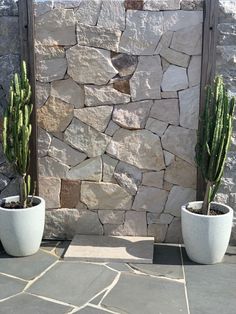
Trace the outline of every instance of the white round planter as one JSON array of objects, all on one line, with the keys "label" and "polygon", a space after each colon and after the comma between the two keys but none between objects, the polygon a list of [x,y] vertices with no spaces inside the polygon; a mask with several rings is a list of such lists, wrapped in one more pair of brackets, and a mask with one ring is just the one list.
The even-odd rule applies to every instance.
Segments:
[{"label": "white round planter", "polygon": [[[45,219],[45,200],[35,195],[34,201],[37,205],[28,208],[16,209],[7,209],[0,206],[0,239],[5,250],[9,255],[16,256],[27,256],[36,253],[39,249],[43,235]],[[2,200],[8,202],[15,201],[19,201],[19,196],[14,196],[12,197],[7,197]]]},{"label": "white round planter", "polygon": [[[227,249],[229,242],[232,227],[233,215],[233,210],[227,205],[212,202],[214,208],[224,213],[223,215],[211,216],[195,214],[186,209],[186,205],[181,207],[181,221],[184,244],[189,258],[195,262],[203,264],[213,264],[221,262]],[[190,202],[189,204],[192,208],[199,209],[202,207],[202,202]]]}]

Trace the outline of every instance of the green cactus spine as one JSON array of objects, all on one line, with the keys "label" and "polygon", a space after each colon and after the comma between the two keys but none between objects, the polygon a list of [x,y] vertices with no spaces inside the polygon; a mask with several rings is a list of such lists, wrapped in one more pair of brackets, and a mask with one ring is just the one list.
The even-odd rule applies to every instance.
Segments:
[{"label": "green cactus spine", "polygon": [[206,190],[202,210],[204,214],[209,215],[210,211],[210,203],[214,198],[220,183],[223,173],[226,156],[230,142],[232,130],[232,123],[235,100],[232,96],[231,100],[228,93],[221,76],[215,78],[213,87],[207,85],[206,94],[205,109],[200,124],[198,135],[198,142],[196,148],[196,161],[199,168],[206,183]]},{"label": "green cactus spine", "polygon": [[32,205],[28,197],[31,191],[31,177],[27,174],[30,160],[30,153],[29,144],[32,127],[30,123],[30,116],[32,112],[33,106],[30,102],[31,96],[31,87],[27,75],[26,63],[23,60],[21,68],[21,76],[15,74],[11,82],[9,94],[9,102],[4,114],[3,129],[2,142],[3,140],[3,150],[9,162],[13,164],[20,178],[20,204],[23,208]]}]

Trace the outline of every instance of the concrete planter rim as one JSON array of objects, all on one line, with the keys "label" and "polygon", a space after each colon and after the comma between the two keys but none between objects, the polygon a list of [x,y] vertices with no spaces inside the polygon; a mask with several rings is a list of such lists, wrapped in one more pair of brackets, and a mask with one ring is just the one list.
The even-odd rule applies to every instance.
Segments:
[{"label": "concrete planter rim", "polygon": [[[181,206],[181,210],[185,212],[190,215],[203,218],[206,219],[218,219],[223,216],[221,215],[206,215],[194,213],[190,211],[185,207],[190,204],[199,204],[199,205],[203,203],[203,201],[193,201],[188,203],[187,203]],[[226,215],[230,215],[233,211],[233,209],[229,206],[225,204],[217,202],[212,202],[210,203],[218,206],[220,211],[221,211],[222,208],[224,208],[228,211],[222,214],[225,216]]]}]

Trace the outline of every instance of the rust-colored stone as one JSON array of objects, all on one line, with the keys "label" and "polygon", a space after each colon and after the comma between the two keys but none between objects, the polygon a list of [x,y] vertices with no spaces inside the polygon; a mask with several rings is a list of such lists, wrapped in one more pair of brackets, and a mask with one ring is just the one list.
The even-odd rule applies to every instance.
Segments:
[{"label": "rust-colored stone", "polygon": [[87,207],[82,203],[80,202],[80,198],[81,182],[78,180],[70,180],[62,179],[61,184],[61,192],[60,196],[61,200],[61,207],[64,208],[76,208],[80,209],[85,208]]},{"label": "rust-colored stone", "polygon": [[125,0],[125,6],[126,10],[143,10],[143,6],[144,2],[143,0]]},{"label": "rust-colored stone", "polygon": [[129,80],[119,80],[121,81],[117,81],[113,83],[113,85],[114,89],[115,89],[121,92],[126,94],[130,94],[130,89]]}]

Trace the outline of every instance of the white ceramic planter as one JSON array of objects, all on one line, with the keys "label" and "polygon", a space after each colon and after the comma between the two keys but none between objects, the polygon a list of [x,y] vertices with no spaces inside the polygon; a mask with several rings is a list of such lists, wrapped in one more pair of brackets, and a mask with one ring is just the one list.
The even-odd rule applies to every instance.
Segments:
[{"label": "white ceramic planter", "polygon": [[[43,235],[45,219],[45,200],[35,195],[34,201],[37,205],[28,208],[18,209],[7,209],[0,206],[0,239],[5,250],[9,255],[16,256],[27,256],[36,253],[39,249]],[[19,196],[14,196],[2,199],[8,202],[15,201],[19,201]]]},{"label": "white ceramic planter", "polygon": [[[195,262],[203,264],[213,264],[221,262],[227,249],[229,242],[232,227],[233,215],[233,210],[227,205],[212,202],[216,209],[224,213],[223,215],[211,216],[195,214],[187,210],[185,205],[181,207],[181,217],[182,231],[185,248],[189,258]],[[200,209],[203,202],[190,202],[189,205],[196,209]]]}]

